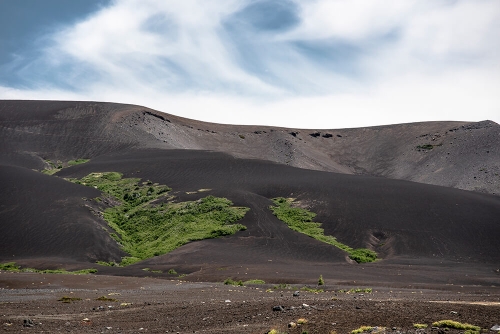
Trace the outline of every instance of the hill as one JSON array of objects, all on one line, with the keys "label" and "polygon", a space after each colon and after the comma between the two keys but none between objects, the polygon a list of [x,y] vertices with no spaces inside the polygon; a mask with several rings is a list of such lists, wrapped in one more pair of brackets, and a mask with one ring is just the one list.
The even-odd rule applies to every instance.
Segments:
[{"label": "hill", "polygon": [[[408,124],[359,129],[329,130],[303,130],[268,127],[219,125],[189,120],[137,106],[87,102],[1,101],[0,106],[1,146],[0,150],[1,188],[0,234],[4,240],[0,246],[0,261],[15,261],[27,266],[80,268],[95,267],[102,273],[121,275],[152,275],[141,269],[162,270],[164,277],[171,267],[193,280],[219,280],[225,277],[256,278],[278,281],[306,281],[323,274],[340,281],[438,284],[451,283],[498,285],[500,281],[496,272],[499,262],[500,208],[499,185],[499,125],[489,121],[479,123],[443,122]],[[124,175],[169,186],[175,202],[195,201],[208,195],[228,198],[236,205],[251,209],[239,223],[248,228],[231,236],[192,242],[171,252],[122,268],[95,265],[96,261],[117,262],[126,255],[109,233],[107,225],[93,199],[103,195],[96,189],[68,182],[63,178],[81,178],[95,172],[120,172]],[[275,197],[294,197],[298,205],[317,214],[315,221],[321,222],[324,233],[351,247],[371,249],[378,253],[380,260],[369,264],[353,264],[344,252],[337,248],[291,230],[274,216],[269,207]],[[78,159],[90,159],[84,164],[68,163]],[[39,173],[44,169],[54,176]]]}]

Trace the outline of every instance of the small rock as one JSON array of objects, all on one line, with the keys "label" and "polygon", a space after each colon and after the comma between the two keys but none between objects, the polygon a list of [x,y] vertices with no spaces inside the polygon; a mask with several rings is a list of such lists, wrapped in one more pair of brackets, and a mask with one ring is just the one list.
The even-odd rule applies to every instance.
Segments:
[{"label": "small rock", "polygon": [[283,312],[284,310],[285,309],[281,306],[273,306],[272,310],[275,311],[279,311]]},{"label": "small rock", "polygon": [[459,313],[455,311],[451,311],[450,313],[455,315]]},{"label": "small rock", "polygon": [[495,324],[494,326],[490,328],[490,330],[495,331],[500,331],[500,325]]},{"label": "small rock", "polygon": [[362,308],[358,306],[354,307],[357,309],[361,309]]},{"label": "small rock", "polygon": [[295,291],[293,294],[293,297],[299,297],[300,296],[300,292],[299,291]]},{"label": "small rock", "polygon": [[29,319],[24,319],[23,322],[23,326],[26,327],[33,327],[34,325],[33,321],[32,320],[28,318]]},{"label": "small rock", "polygon": [[108,330],[111,330],[113,328],[111,327],[104,327]]},{"label": "small rock", "polygon": [[288,324],[288,328],[295,328],[296,327],[296,323],[295,322],[291,322]]},{"label": "small rock", "polygon": [[310,306],[307,304],[303,303],[302,306],[303,308],[307,308]]},{"label": "small rock", "polygon": [[84,322],[88,322],[91,320],[88,318],[84,318],[83,320]]},{"label": "small rock", "polygon": [[228,298],[226,301],[225,299],[225,303],[230,303],[231,302]]}]

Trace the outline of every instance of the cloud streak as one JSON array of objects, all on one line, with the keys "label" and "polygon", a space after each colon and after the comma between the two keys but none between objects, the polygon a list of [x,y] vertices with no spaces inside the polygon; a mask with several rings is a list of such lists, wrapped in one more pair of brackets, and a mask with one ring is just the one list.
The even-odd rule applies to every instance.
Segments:
[{"label": "cloud streak", "polygon": [[312,1],[242,1],[230,0],[211,2],[193,0],[187,1],[119,0],[78,22],[44,38],[46,45],[40,50],[40,56],[22,66],[1,67],[6,75],[23,77],[23,87],[14,87],[0,83],[0,98],[97,100],[139,104],[186,117],[224,123],[279,125],[288,127],[333,128],[434,120],[472,120],[491,119],[500,123],[500,4],[496,1],[363,1],[359,0],[343,1],[324,0]]}]

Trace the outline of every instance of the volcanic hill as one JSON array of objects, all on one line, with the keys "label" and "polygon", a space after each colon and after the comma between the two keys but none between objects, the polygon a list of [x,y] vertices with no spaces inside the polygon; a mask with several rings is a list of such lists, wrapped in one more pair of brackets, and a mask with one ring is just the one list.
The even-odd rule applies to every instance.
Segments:
[{"label": "volcanic hill", "polygon": [[[170,268],[192,280],[220,280],[227,277],[287,282],[315,280],[321,274],[336,280],[405,285],[409,283],[430,284],[446,283],[461,284],[499,285],[500,242],[500,126],[493,122],[428,122],[353,129],[304,130],[262,126],[240,126],[207,123],[183,118],[139,106],[96,102],[0,101],[0,236],[0,261],[41,268],[97,268],[100,274],[167,276]],[[229,199],[235,206],[250,208],[238,223],[247,228],[230,235],[190,242],[166,254],[160,254],[124,267],[99,266],[96,261],[114,263],[129,255],[117,241],[103,214],[106,208],[117,204],[110,201],[97,189],[73,182],[94,173],[119,172],[126,178],[139,178],[144,184],[165,185],[171,188],[169,201],[195,203],[209,195]],[[343,250],[292,230],[269,210],[275,197],[293,198],[295,205],[317,214],[313,221],[320,222],[325,234],[350,247],[368,249],[378,253],[378,261],[357,265]]]}]

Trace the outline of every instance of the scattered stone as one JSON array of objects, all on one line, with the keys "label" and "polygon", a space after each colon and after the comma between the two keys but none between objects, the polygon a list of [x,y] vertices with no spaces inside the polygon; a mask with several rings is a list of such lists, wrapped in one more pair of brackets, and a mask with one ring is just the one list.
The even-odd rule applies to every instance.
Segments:
[{"label": "scattered stone", "polygon": [[23,327],[33,327],[34,325],[33,321],[32,320],[28,318],[29,319],[24,319],[23,322]]},{"label": "scattered stone", "polygon": [[295,322],[291,322],[288,324],[288,328],[295,328],[297,326]]},{"label": "scattered stone", "polygon": [[307,308],[310,306],[307,304],[303,303],[302,306],[303,308]]},{"label": "scattered stone", "polygon": [[231,302],[228,298],[226,301],[225,299],[225,303],[230,303]]},{"label": "scattered stone", "polygon": [[88,318],[84,318],[83,320],[84,322],[88,322],[91,320]]},{"label": "scattered stone", "polygon": [[354,307],[357,309],[361,309],[361,307],[359,306]]},{"label": "scattered stone", "polygon": [[295,291],[293,294],[293,297],[299,297],[300,296],[300,292],[299,291]]},{"label": "scattered stone", "polygon": [[459,313],[455,311],[451,311],[450,313],[455,315]]},{"label": "scattered stone", "polygon": [[108,330],[111,330],[113,328],[111,327],[104,327]]},{"label": "scattered stone", "polygon": [[273,306],[272,310],[275,311],[279,311],[283,312],[284,310],[285,309],[281,306]]},{"label": "scattered stone", "polygon": [[495,324],[494,326],[490,328],[490,330],[495,331],[500,331],[500,325]]}]

